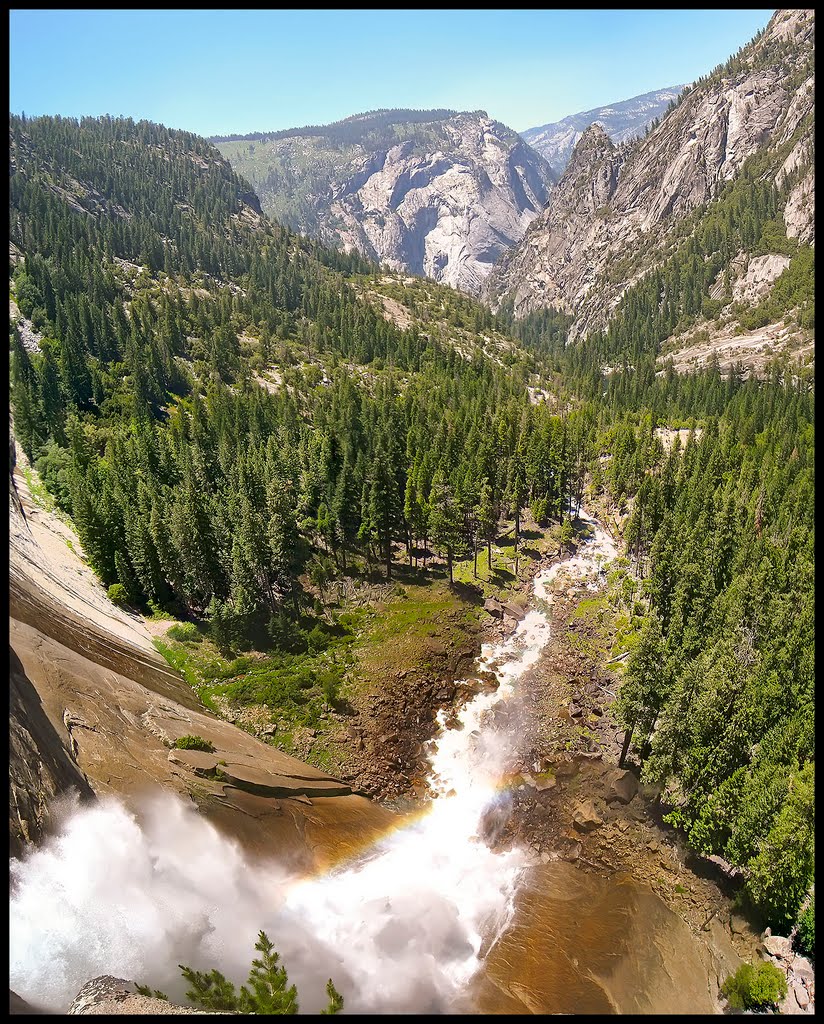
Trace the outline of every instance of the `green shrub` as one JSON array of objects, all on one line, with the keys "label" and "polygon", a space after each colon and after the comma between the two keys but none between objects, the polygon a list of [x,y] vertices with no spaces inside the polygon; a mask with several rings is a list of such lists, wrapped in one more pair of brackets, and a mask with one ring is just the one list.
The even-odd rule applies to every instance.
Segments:
[{"label": "green shrub", "polygon": [[214,745],[209,741],[198,735],[184,735],[175,741],[174,746],[177,749],[185,749],[198,750],[212,753],[215,749]]},{"label": "green shrub", "polygon": [[721,993],[732,1009],[762,1009],[774,1006],[787,995],[787,982],[783,971],[772,963],[763,962],[757,965],[744,964],[722,984]]},{"label": "green shrub", "polygon": [[724,303],[720,300],[716,300],[707,296],[703,298],[701,311],[703,317],[708,320],[713,320],[719,315]]},{"label": "green shrub", "polygon": [[63,512],[71,513],[71,494],[70,485],[71,463],[71,455],[69,451],[58,446],[54,441],[50,440],[43,446],[34,464],[35,469],[39,475],[49,493],[53,496],[58,506]]},{"label": "green shrub", "polygon": [[187,622],[185,623],[177,623],[169,627],[166,634],[168,638],[181,642],[198,642],[202,639],[199,631],[194,623]]},{"label": "green shrub", "polygon": [[316,625],[311,630],[306,633],[306,639],[308,652],[313,655],[320,653],[326,650],[330,642],[329,634],[320,625]]},{"label": "green shrub", "polygon": [[125,587],[120,582],[110,585],[107,591],[107,595],[110,601],[118,606],[123,607],[129,604],[128,594]]},{"label": "green shrub", "polygon": [[814,895],[809,905],[800,915],[798,921],[798,929],[796,935],[796,944],[797,948],[807,955],[814,959],[815,954]]},{"label": "green shrub", "polygon": [[279,613],[271,617],[267,630],[274,646],[280,650],[292,653],[306,652],[306,639],[304,634],[297,624],[284,613]]}]

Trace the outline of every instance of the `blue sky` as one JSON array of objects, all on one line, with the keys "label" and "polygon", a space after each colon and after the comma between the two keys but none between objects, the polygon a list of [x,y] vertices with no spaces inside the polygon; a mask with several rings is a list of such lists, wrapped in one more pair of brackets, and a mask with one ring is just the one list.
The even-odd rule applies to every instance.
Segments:
[{"label": "blue sky", "polygon": [[78,115],[120,114],[157,121],[204,135],[264,131],[336,120],[366,110],[385,107],[481,109],[519,131],[658,88],[692,81],[726,59],[767,23],[773,10],[399,10],[325,10],[73,11],[11,10],[10,15],[10,108],[14,113]]}]

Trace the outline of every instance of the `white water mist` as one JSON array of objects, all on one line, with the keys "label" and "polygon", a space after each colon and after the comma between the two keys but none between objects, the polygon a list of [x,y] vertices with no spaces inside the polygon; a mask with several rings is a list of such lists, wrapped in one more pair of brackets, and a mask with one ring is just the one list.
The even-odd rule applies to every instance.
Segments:
[{"label": "white water mist", "polygon": [[500,684],[497,693],[478,694],[459,714],[458,728],[442,727],[431,754],[433,800],[425,816],[386,837],[356,861],[318,878],[298,880],[275,861],[265,866],[248,864],[237,844],[225,839],[189,806],[165,792],[148,799],[133,814],[112,798],[67,814],[56,835],[21,861],[12,861],[10,987],[33,1003],[64,1011],[85,980],[104,973],[148,983],[179,998],[183,989],[177,964],[183,963],[201,969],[217,966],[234,981],[244,981],[259,929],[267,931],[298,990],[302,1011],[315,1012],[326,1003],[324,984],[330,976],[344,997],[347,1012],[448,1012],[480,965],[482,954],[509,923],[520,874],[528,861],[521,850],[493,853],[481,837],[485,816],[500,803],[499,782],[516,740],[488,723],[490,709],[513,694],[518,680],[538,659],[551,631],[543,606],[552,602],[548,587],[561,572],[574,581],[596,576],[601,563],[615,556],[615,548],[596,522],[581,512],[594,533],[575,556],[537,576],[534,588],[539,607],[529,612],[506,642],[483,646],[479,667],[495,672]]}]

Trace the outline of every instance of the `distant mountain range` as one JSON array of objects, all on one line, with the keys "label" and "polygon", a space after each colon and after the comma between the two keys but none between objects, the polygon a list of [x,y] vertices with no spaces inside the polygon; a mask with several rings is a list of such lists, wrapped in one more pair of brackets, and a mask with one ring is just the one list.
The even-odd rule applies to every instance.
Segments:
[{"label": "distant mountain range", "polygon": [[530,222],[542,211],[555,177],[546,161],[511,129],[480,111],[458,113],[450,110],[381,110],[360,114],[332,124],[257,135],[216,137],[211,139],[240,175],[253,185],[267,214],[293,229],[349,250],[354,249],[394,270],[423,275],[476,294],[502,252],[521,240]]},{"label": "distant mountain range", "polygon": [[624,142],[643,134],[647,127],[653,120],[662,116],[671,102],[677,98],[685,86],[678,85],[642,94],[623,101],[567,116],[560,121],[529,129],[521,133],[522,138],[545,157],[555,173],[560,176],[566,168],[574,148],[581,136],[592,123],[599,122],[614,143]]},{"label": "distant mountain range", "polygon": [[541,213],[579,138],[597,120],[616,143],[636,137],[678,97],[682,87],[676,86],[575,115],[519,134],[480,111],[387,109],[365,112],[328,125],[314,125],[268,133],[218,136],[209,139],[256,190],[266,214],[296,231],[363,254],[395,270],[421,274],[477,295],[501,254],[521,240],[530,223]]}]

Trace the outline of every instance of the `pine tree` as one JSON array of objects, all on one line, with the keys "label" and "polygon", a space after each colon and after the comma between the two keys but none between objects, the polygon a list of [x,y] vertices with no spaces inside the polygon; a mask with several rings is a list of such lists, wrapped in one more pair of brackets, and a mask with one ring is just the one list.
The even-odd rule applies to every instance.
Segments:
[{"label": "pine tree", "polygon": [[[279,962],[279,956],[265,932],[261,931],[254,948],[261,954],[253,960],[246,985],[242,985],[239,991],[220,971],[201,972],[180,964],[183,977],[189,984],[186,996],[192,1003],[207,1010],[258,1015],[296,1014],[298,1010],[297,991],[294,985],[289,985],[286,969]],[[330,979],[325,986],[329,1002],[322,1014],[335,1014],[343,1010],[344,1000]],[[145,986],[140,986],[145,994],[149,991]],[[155,993],[165,999],[162,993]]]},{"label": "pine tree", "polygon": [[433,541],[446,551],[450,585],[453,581],[453,556],[461,541],[463,522],[453,488],[439,471],[434,480],[430,497],[431,515],[431,530]]},{"label": "pine tree", "polygon": [[44,421],[55,440],[62,446],[66,445],[65,424],[65,405],[57,362],[53,353],[52,343],[46,339],[41,343],[42,359],[40,366],[40,385],[39,390],[40,404]]},{"label": "pine tree", "polygon": [[19,337],[18,332],[14,330],[11,337],[11,402],[14,414],[16,436],[22,449],[30,459],[34,458],[34,453],[46,439],[43,427],[43,419],[40,401],[37,375]]},{"label": "pine tree", "polygon": [[654,611],[646,619],[638,642],[628,659],[625,674],[614,709],[616,714],[626,727],[624,743],[619,761],[619,767],[623,766],[635,730],[642,733],[646,739],[652,731],[666,696],[667,682],[665,650],[660,621]]},{"label": "pine tree", "polygon": [[480,497],[476,512],[477,529],[479,538],[486,542],[488,557],[488,575],[492,573],[493,566],[492,553],[492,542],[495,538],[497,533],[497,511],[493,500],[492,489],[488,479],[484,479],[480,491]]},{"label": "pine tree", "polygon": [[65,384],[66,390],[70,401],[82,407],[88,405],[92,396],[92,382],[86,360],[86,354],[79,336],[79,328],[75,326],[69,326],[65,334],[60,340],[60,375]]}]

